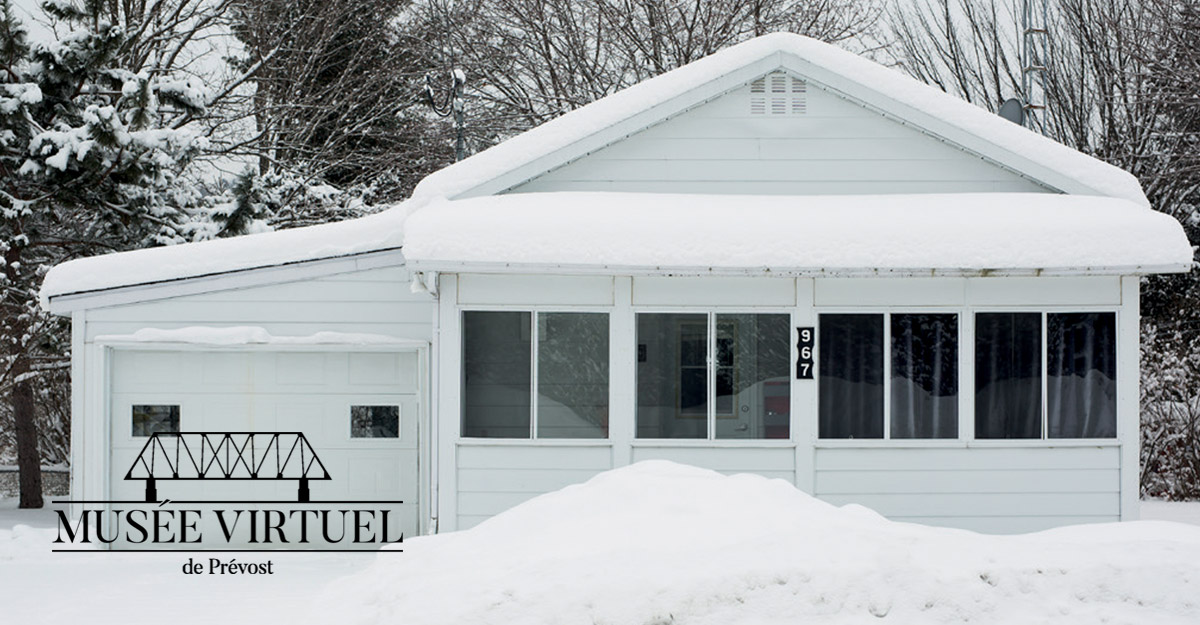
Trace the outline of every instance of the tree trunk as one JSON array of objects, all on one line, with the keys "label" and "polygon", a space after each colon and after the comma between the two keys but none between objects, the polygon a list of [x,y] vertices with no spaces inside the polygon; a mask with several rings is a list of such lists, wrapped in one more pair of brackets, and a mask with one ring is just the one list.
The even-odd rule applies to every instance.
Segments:
[{"label": "tree trunk", "polygon": [[42,494],[42,485],[36,426],[34,418],[33,390],[29,380],[24,378],[28,371],[28,361],[22,356],[18,356],[18,361],[14,367],[14,377],[16,381],[11,392],[11,404],[14,418],[19,472],[20,508],[42,508],[44,504]]}]

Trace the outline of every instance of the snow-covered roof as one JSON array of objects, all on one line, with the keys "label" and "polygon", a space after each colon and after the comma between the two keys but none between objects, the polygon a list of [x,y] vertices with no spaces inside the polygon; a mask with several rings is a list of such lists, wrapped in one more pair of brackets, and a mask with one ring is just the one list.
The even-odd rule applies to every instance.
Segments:
[{"label": "snow-covered roof", "polygon": [[188,278],[401,248],[403,238],[403,226],[408,208],[402,204],[377,214],[335,223],[186,244],[145,249],[72,260],[54,267],[46,276],[40,292],[42,306],[48,306],[51,297],[97,291],[126,286],[144,285]]},{"label": "snow-covered roof", "polygon": [[1037,193],[780,196],[750,196],[587,192],[513,194],[434,202],[408,219],[404,244],[405,261],[414,269],[504,271],[750,273],[862,275],[880,273],[1143,273],[1187,270],[1193,251],[1175,219],[1124,199]]},{"label": "snow-covered roof", "polygon": [[[421,203],[440,197],[451,199],[500,192],[607,143],[586,140],[603,134],[615,141],[690,106],[694,106],[776,68],[790,69],[832,90],[923,129],[1067,193],[1111,196],[1150,206],[1138,181],[1132,174],[1063,145],[890,68],[818,40],[790,33],[773,33],[749,40],[632,86],[570,112],[426,177],[414,190],[413,199]],[[647,115],[649,111],[673,105],[675,109]]]},{"label": "snow-covered roof", "polygon": [[[824,43],[793,34],[773,34],[747,41],[599,100],[424,178],[409,200],[381,214],[328,225],[87,258],[61,264],[49,272],[40,291],[43,307],[50,299],[207,276],[396,249],[427,267],[451,263],[597,265],[705,268],[743,271],[785,267],[794,270],[1018,269],[1124,271],[1183,271],[1191,261],[1181,228],[1169,218],[1149,212],[1146,198],[1134,176],[1027,130],[895,71]],[[779,67],[792,70],[837,92],[1071,195],[1011,196],[995,195],[750,198],[684,196],[616,197],[593,194],[487,197],[739,86]],[[988,245],[967,245],[939,236],[986,237]],[[551,239],[538,239],[557,230],[556,237],[574,242],[574,254]],[[416,212],[415,232],[405,236],[405,219]],[[76,297],[57,311],[88,305]],[[822,224],[825,240],[816,240],[812,224]],[[777,243],[767,247],[749,237],[761,235]],[[631,249],[626,240],[645,240],[645,248]],[[704,221],[693,217],[700,208],[708,214]],[[1011,237],[987,236],[989,230]]]}]

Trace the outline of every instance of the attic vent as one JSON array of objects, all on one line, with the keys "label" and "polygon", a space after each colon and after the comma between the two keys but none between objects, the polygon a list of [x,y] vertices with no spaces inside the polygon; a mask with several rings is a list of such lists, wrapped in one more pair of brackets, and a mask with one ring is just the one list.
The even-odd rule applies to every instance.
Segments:
[{"label": "attic vent", "polygon": [[784,72],[774,72],[751,82],[750,115],[802,115],[806,113],[806,102],[807,86],[805,81],[794,77]]}]

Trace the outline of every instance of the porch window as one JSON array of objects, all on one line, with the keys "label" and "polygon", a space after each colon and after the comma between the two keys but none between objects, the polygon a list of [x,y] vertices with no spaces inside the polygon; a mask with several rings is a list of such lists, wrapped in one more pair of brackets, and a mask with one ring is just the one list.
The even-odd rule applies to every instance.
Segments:
[{"label": "porch window", "polygon": [[790,372],[789,316],[784,314],[647,313],[638,313],[637,318],[637,434],[638,438],[747,439],[788,438],[790,433]]},{"label": "porch window", "polygon": [[1109,312],[1085,313],[980,313],[976,315],[976,437],[983,439],[1014,439],[1111,438],[1116,436],[1116,314]]},{"label": "porch window", "polygon": [[463,313],[463,436],[497,438],[606,438],[608,433],[609,362],[609,321],[606,313],[499,311],[468,311]]},{"label": "porch window", "polygon": [[819,437],[829,439],[923,439],[956,438],[958,433],[958,318],[955,314],[824,314],[820,316],[818,352]]}]

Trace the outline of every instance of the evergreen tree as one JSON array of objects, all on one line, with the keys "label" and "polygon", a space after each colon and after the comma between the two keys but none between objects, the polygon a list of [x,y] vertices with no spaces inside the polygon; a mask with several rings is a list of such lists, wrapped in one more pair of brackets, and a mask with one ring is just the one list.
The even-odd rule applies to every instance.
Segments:
[{"label": "evergreen tree", "polygon": [[41,507],[40,478],[34,399],[39,376],[62,367],[68,357],[65,324],[40,309],[36,292],[48,267],[73,257],[181,240],[188,217],[180,191],[173,187],[177,175],[203,144],[190,131],[176,127],[179,121],[203,113],[206,95],[202,85],[167,68],[144,65],[135,73],[121,63],[132,36],[105,17],[106,2],[96,0],[75,4],[65,0],[46,2],[42,8],[70,31],[53,42],[30,44],[9,0],[0,1],[0,171],[4,184],[0,192],[0,341],[4,344],[0,382],[9,393],[21,474],[21,507]]}]

